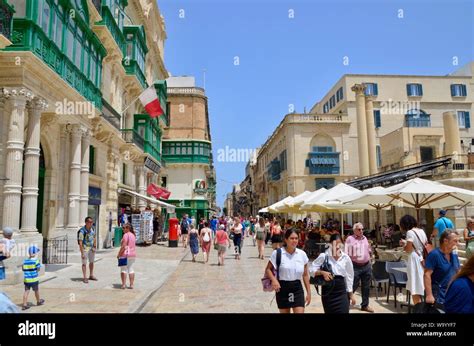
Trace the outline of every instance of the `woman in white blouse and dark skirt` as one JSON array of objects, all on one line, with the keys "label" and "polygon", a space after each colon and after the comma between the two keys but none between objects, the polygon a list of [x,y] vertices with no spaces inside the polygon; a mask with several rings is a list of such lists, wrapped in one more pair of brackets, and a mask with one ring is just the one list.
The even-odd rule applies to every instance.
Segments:
[{"label": "woman in white blouse and dark skirt", "polygon": [[[297,248],[298,240],[298,235],[294,229],[290,229],[285,232],[284,239],[286,246],[273,251],[266,269],[266,274],[271,280],[276,293],[276,300],[280,313],[290,313],[292,308],[294,313],[304,313],[305,306],[309,305],[311,301],[311,292],[309,280],[308,262],[309,262],[307,255],[303,250]],[[279,269],[277,267],[277,252],[281,250],[281,259]],[[307,294],[305,299],[303,287],[301,282],[302,278]],[[273,270],[277,271],[278,280],[273,273]]]},{"label": "woman in white blouse and dark skirt", "polygon": [[[323,307],[325,313],[349,313],[349,300],[352,306],[355,304],[355,298],[352,291],[354,274],[353,265],[349,256],[343,252],[343,243],[340,234],[332,234],[330,240],[330,245],[326,252],[321,254],[312,263],[310,269],[310,273],[315,276],[322,275],[325,281],[333,281],[328,285],[322,286],[321,294]],[[330,265],[332,269],[332,273],[320,270],[324,263],[327,257]]]}]

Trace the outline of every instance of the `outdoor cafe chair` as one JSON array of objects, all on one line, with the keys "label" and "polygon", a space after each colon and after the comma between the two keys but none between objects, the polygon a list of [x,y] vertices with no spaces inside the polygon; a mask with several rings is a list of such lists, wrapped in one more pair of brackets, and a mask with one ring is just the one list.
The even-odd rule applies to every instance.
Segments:
[{"label": "outdoor cafe chair", "polygon": [[386,263],[387,262],[383,261],[376,260],[372,266],[372,280],[375,284],[376,292],[376,298],[378,301],[378,293],[379,287],[381,290],[381,284],[384,283],[384,292],[387,291],[387,284],[390,280],[389,275],[386,270]]},{"label": "outdoor cafe chair", "polygon": [[[387,293],[387,304],[389,301],[390,288],[393,286],[394,294],[394,302],[396,308],[397,306],[397,301],[396,297],[397,287],[401,293],[404,287],[406,290],[407,278],[407,274],[393,269],[396,268],[406,268],[406,263],[402,261],[398,261],[396,262],[386,262],[386,270],[389,275],[389,285]],[[410,311],[410,304],[411,296],[409,291],[407,289],[407,300],[408,304],[401,304],[401,307],[408,306]]]}]

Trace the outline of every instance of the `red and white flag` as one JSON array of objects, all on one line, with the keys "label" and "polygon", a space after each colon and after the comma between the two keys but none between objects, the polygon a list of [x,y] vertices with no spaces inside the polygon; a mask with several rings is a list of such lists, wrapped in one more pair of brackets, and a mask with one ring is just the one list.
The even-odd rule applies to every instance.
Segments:
[{"label": "red and white flag", "polygon": [[153,85],[143,91],[140,95],[139,98],[147,113],[153,118],[157,117],[163,114],[164,114],[162,107],[161,107],[159,99],[155,89]]},{"label": "red and white flag", "polygon": [[160,198],[165,199],[169,199],[171,192],[166,189],[162,187],[157,186],[156,184],[151,183],[147,188],[147,192],[148,194],[153,196],[158,199]]}]

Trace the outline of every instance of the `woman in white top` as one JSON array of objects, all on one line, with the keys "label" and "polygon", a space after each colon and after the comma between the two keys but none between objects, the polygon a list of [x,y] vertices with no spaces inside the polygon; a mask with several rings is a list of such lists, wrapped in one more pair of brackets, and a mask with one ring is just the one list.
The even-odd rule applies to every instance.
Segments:
[{"label": "woman in white top", "polygon": [[423,278],[424,274],[424,270],[422,262],[423,260],[423,250],[424,246],[428,241],[427,237],[423,229],[417,228],[418,224],[415,218],[409,215],[406,215],[400,219],[400,225],[401,229],[407,232],[405,241],[401,241],[404,245],[404,250],[409,254],[407,264],[407,283],[406,288],[412,295],[414,305],[420,303],[424,294],[424,282]]},{"label": "woman in white top", "polygon": [[[333,281],[328,285],[323,285],[321,294],[323,306],[325,313],[349,313],[349,299],[352,306],[355,304],[355,298],[353,292],[353,283],[354,273],[352,261],[348,255],[343,252],[344,246],[340,234],[333,234],[330,238],[330,247],[325,253],[321,253],[312,263],[310,269],[310,274],[314,276],[322,275],[325,281]],[[326,259],[331,267],[332,273],[320,270]]]},{"label": "woman in white top", "polygon": [[[303,250],[297,248],[298,240],[298,234],[292,229],[288,229],[285,234],[285,239],[286,247],[281,248],[274,250],[266,267],[266,274],[272,281],[272,285],[276,292],[276,300],[280,313],[290,313],[292,308],[294,313],[304,313],[305,306],[309,305],[311,301],[311,292],[309,280],[308,263],[308,258],[306,254]],[[307,295],[305,299],[301,279],[303,279]],[[278,253],[280,253],[280,266],[277,262]],[[275,270],[276,276],[274,274]]]},{"label": "woman in white top", "polygon": [[209,259],[209,252],[210,254],[212,235],[211,237],[212,231],[209,227],[209,223],[210,222],[206,221],[204,223],[204,227],[201,231],[200,238],[201,247],[203,252],[204,259],[204,263],[207,263]]}]

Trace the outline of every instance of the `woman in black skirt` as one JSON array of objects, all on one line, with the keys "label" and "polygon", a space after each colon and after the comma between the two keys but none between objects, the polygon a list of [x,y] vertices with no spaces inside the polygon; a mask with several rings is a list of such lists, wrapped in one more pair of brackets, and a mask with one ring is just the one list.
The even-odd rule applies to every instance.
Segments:
[{"label": "woman in black skirt", "polygon": [[[352,291],[354,274],[352,261],[349,256],[342,251],[344,246],[340,234],[332,234],[330,240],[330,246],[325,253],[321,253],[317,259],[311,264],[310,273],[315,276],[322,275],[325,281],[331,282],[327,285],[324,285],[321,292],[322,302],[325,313],[349,313],[349,299],[352,306],[355,304],[355,298]],[[320,270],[327,258],[333,273],[326,271]]]},{"label": "woman in black skirt", "polygon": [[[272,285],[276,292],[276,300],[280,313],[290,313],[292,308],[294,313],[304,313],[305,306],[309,305],[311,301],[311,291],[309,281],[308,263],[309,261],[306,253],[302,250],[297,248],[298,240],[298,235],[294,229],[290,229],[285,232],[285,239],[286,247],[280,248],[273,251],[266,269],[266,274],[272,281]],[[305,299],[301,278],[304,283],[307,295]],[[278,257],[280,257],[280,262],[278,267]],[[272,272],[276,270],[276,275]]]}]

